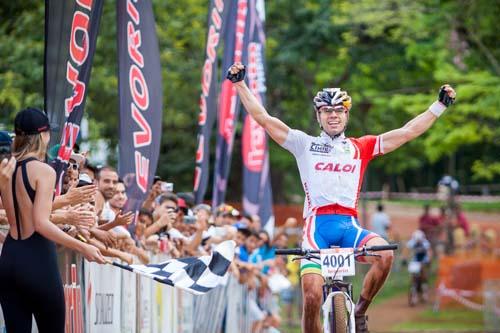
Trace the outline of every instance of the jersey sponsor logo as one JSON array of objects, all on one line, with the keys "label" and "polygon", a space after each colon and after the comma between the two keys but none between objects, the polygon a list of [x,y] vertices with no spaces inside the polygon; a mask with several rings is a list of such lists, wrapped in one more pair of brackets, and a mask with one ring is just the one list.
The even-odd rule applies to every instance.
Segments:
[{"label": "jersey sponsor logo", "polygon": [[330,153],[333,148],[333,147],[326,143],[327,144],[322,143],[318,143],[312,142],[311,144],[310,151],[320,153],[326,153],[324,154]]},{"label": "jersey sponsor logo", "polygon": [[321,171],[340,172],[344,172],[348,173],[348,172],[352,173],[356,170],[356,166],[355,164],[351,164],[333,163],[317,162],[315,166],[315,170]]},{"label": "jersey sponsor logo", "polygon": [[343,141],[342,142],[342,148],[344,153],[350,154],[351,151],[349,143],[345,140]]}]

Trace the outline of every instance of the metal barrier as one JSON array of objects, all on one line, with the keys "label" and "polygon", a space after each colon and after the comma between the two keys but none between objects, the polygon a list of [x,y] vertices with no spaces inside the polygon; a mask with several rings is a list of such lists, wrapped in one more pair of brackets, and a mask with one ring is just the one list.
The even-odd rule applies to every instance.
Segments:
[{"label": "metal barrier", "polygon": [[484,319],[485,329],[489,332],[500,332],[500,279],[494,280],[488,280],[484,281],[483,289],[484,309]]},{"label": "metal barrier", "polygon": [[[216,288],[202,296],[194,296],[188,293],[113,266],[90,263],[71,251],[61,249],[58,254],[59,265],[65,291],[66,307],[66,333],[93,333],[120,332],[127,333],[142,332],[188,333],[201,332],[206,333],[235,332],[250,333],[250,325],[247,313],[248,303],[248,292],[246,287],[239,284],[235,278],[229,276],[225,286]],[[155,255],[150,262],[159,262],[169,259],[164,255]],[[0,333],[6,332],[3,318],[0,312]],[[32,332],[37,332],[36,327]]]}]

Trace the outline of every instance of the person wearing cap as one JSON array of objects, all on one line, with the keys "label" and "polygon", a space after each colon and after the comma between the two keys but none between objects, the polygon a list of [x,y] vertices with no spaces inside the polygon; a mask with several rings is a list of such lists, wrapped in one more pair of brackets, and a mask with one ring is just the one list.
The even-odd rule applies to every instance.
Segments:
[{"label": "person wearing cap", "polygon": [[[0,131],[0,186],[7,184],[11,177],[14,170],[16,161],[14,157],[10,157],[11,146],[12,144],[12,140],[8,132],[4,131]],[[0,199],[0,208],[2,207]]]},{"label": "person wearing cap", "polygon": [[[8,132],[4,131],[0,131],[0,186],[5,186],[9,181],[14,171],[16,161],[14,157],[9,158],[11,149],[12,140]],[[0,224],[8,224],[7,216],[0,197]],[[0,244],[4,242],[5,238],[5,234],[0,232]]]},{"label": "person wearing cap", "polygon": [[49,220],[50,216],[56,176],[55,171],[44,162],[47,146],[50,139],[50,128],[49,121],[45,113],[37,109],[29,108],[17,113],[14,123],[16,136],[12,146],[12,154],[18,163],[7,186],[0,187],[0,194],[6,210],[10,227],[0,258],[0,300],[7,332],[31,332],[33,315],[39,331],[62,333],[65,327],[65,304],[63,288],[57,262],[56,248],[54,242],[80,252],[87,260],[102,263],[107,262],[97,248],[74,239],[62,231]]},{"label": "person wearing cap", "polygon": [[160,196],[162,192],[161,190],[162,180],[160,176],[154,176],[153,182],[147,196],[142,205],[142,208],[145,209],[149,210],[153,210],[154,208],[155,199]]},{"label": "person wearing cap", "polygon": [[[84,155],[75,153],[72,153],[69,160],[69,165],[65,172],[63,182],[62,191],[62,195],[57,196],[54,201],[53,206],[53,210],[68,206],[73,206],[78,204],[89,203],[95,201],[97,191],[97,187],[91,182],[83,186],[78,186],[80,179],[80,169],[82,165],[86,160]],[[61,145],[55,145],[48,151],[53,150],[47,154],[49,159],[54,159],[57,155],[57,151],[55,148]]]}]

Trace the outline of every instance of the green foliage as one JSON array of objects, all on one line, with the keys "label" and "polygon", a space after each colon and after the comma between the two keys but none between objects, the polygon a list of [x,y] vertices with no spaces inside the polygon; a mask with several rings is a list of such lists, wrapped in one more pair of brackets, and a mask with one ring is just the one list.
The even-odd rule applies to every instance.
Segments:
[{"label": "green foliage", "polygon": [[[457,101],[425,135],[395,152],[374,161],[368,172],[368,187],[375,190],[388,181],[393,187],[397,178],[407,187],[434,185],[445,170],[454,173],[462,183],[498,182],[500,178],[500,75],[497,19],[500,9],[493,0],[461,1],[423,0],[361,0],[357,1],[301,0],[275,0],[266,2],[266,9],[268,110],[291,126],[312,134],[320,132],[310,102],[316,91],[324,87],[341,87],[349,91],[354,102],[349,127],[349,135],[377,134],[399,127],[424,110],[435,100],[440,84],[449,83],[457,88]],[[162,145],[158,173],[176,183],[176,190],[190,190],[192,186],[201,70],[204,59],[208,1],[188,0],[180,2],[153,0],[162,67],[164,104]],[[43,106],[43,1],[4,1],[0,6],[0,124],[10,128],[15,111],[28,105]],[[118,144],[118,95],[115,2],[105,1],[85,112],[95,126],[92,137],[109,139],[111,160],[116,160],[114,147]],[[274,197],[278,201],[293,201],[302,190],[293,156],[272,142],[270,146]],[[241,159],[234,157],[228,197],[240,198]],[[235,154],[239,154],[239,135],[236,136]]]}]

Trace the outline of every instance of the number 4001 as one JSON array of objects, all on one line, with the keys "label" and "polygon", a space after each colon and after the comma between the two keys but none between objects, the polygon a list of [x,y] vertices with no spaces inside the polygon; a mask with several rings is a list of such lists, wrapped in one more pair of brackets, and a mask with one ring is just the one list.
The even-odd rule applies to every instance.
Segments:
[{"label": "number 4001", "polygon": [[328,267],[343,267],[345,263],[347,267],[351,265],[351,257],[349,256],[345,257],[341,255],[331,255],[329,256],[325,256],[322,265]]}]

